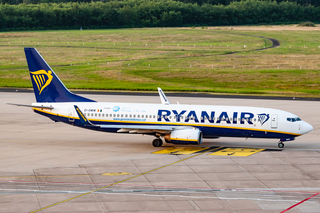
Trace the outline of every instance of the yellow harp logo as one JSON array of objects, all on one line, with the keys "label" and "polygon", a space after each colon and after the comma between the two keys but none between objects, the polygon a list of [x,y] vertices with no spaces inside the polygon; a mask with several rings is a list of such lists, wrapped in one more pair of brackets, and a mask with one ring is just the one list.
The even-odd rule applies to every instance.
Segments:
[{"label": "yellow harp logo", "polygon": [[39,91],[39,95],[40,95],[44,88],[48,86],[51,82],[53,78],[52,73],[52,72],[50,69],[47,73],[45,70],[40,70],[38,71],[30,72],[32,75],[32,77],[37,86]]}]

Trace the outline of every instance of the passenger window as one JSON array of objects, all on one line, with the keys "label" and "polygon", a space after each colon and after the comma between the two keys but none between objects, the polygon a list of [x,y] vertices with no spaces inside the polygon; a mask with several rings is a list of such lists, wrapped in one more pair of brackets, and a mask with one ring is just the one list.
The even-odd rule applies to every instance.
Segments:
[{"label": "passenger window", "polygon": [[144,115],[142,115],[141,118],[144,118]]}]

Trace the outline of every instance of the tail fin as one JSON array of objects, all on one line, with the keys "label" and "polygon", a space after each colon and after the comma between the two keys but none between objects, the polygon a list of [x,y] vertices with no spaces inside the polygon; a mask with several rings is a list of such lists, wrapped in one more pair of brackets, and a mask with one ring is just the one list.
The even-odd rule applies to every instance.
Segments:
[{"label": "tail fin", "polygon": [[94,102],[94,101],[74,94],[69,91],[60,80],[51,68],[46,62],[35,48],[25,48],[25,53],[30,73],[31,80],[33,85],[35,95],[37,102]]}]

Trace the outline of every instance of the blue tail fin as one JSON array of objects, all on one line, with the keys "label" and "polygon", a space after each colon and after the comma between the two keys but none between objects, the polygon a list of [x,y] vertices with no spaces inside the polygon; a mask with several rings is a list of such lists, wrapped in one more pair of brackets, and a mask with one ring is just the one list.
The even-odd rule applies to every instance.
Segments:
[{"label": "blue tail fin", "polygon": [[94,102],[94,101],[74,94],[69,91],[60,80],[51,68],[46,62],[35,48],[25,48],[25,53],[30,73],[31,80],[33,85],[35,95],[37,102]]}]

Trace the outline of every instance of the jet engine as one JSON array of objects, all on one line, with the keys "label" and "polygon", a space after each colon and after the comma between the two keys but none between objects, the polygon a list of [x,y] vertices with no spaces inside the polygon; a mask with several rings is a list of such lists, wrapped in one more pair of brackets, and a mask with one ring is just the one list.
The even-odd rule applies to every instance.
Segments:
[{"label": "jet engine", "polygon": [[202,133],[199,129],[195,128],[188,128],[186,129],[180,129],[174,130],[169,134],[165,135],[164,138],[167,143],[180,144],[193,144],[198,145],[202,143],[203,134]]}]

